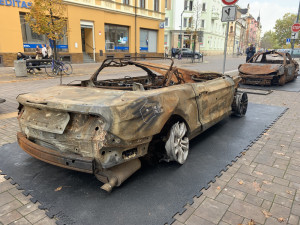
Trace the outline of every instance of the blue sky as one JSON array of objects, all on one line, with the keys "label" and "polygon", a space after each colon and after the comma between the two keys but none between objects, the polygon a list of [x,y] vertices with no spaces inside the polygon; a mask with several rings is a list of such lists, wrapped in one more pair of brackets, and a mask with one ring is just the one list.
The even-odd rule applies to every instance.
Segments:
[{"label": "blue sky", "polygon": [[248,3],[250,4],[250,12],[256,19],[258,16],[260,11],[261,20],[263,33],[272,29],[275,25],[276,20],[282,18],[284,14],[289,12],[292,13],[297,14],[298,10],[299,2],[299,0],[240,0],[236,3],[242,8],[246,8]]}]

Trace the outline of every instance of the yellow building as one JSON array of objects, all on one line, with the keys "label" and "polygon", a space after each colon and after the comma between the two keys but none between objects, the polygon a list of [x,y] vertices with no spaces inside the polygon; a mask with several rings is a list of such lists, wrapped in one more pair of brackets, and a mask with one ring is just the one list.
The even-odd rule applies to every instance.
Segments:
[{"label": "yellow building", "polygon": [[[68,36],[58,42],[59,54],[70,60],[74,63],[81,63],[85,61],[100,61],[108,57],[153,56],[162,56],[164,49],[164,34],[163,23],[165,16],[165,0],[63,0],[66,5],[68,21]],[[33,0],[0,0],[0,65],[5,66],[13,66],[13,62],[16,58],[17,52],[24,52],[28,55],[35,55],[35,45],[48,44],[49,40],[43,35],[38,35],[33,32],[25,21],[24,17]]]}]

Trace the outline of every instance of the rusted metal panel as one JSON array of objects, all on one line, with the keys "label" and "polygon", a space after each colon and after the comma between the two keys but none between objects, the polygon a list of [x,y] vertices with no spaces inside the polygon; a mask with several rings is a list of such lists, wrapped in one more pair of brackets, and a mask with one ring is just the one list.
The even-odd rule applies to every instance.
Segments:
[{"label": "rusted metal panel", "polygon": [[[186,136],[191,139],[222,119],[231,113],[234,97],[240,80],[239,76],[230,76],[212,72],[201,72],[173,67],[173,61],[170,66],[137,61],[111,60],[103,63],[90,80],[82,81],[80,85],[74,85],[53,87],[30,94],[19,95],[17,99],[21,106],[18,118],[22,134],[18,134],[18,139],[21,147],[27,152],[37,158],[55,165],[86,172],[92,172],[102,181],[106,183],[102,188],[109,191],[114,186],[120,185],[123,181],[140,167],[139,158],[148,154],[151,143],[156,143],[158,136],[162,141],[168,133],[164,133],[172,118],[179,118],[181,123],[186,125]],[[101,70],[106,67],[122,67],[129,65],[134,65],[144,70],[147,75],[138,77],[118,79],[102,80],[97,79]],[[81,157],[83,161],[78,161]]]},{"label": "rusted metal panel", "polygon": [[[273,64],[251,63],[245,63],[247,64],[242,64],[240,68],[239,69],[240,72],[248,75],[265,75],[276,72],[276,74],[278,70],[279,70],[282,65],[280,64]],[[284,72],[283,70],[282,68],[282,72]]]}]

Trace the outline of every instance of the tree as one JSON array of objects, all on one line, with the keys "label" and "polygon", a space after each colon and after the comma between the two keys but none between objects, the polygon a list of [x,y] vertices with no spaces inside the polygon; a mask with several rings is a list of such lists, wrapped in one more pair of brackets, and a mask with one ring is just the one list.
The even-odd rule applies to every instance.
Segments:
[{"label": "tree", "polygon": [[65,34],[66,36],[67,19],[65,16],[66,9],[65,5],[62,4],[62,0],[35,0],[33,4],[30,9],[29,13],[27,13],[25,18],[27,22],[33,31],[38,34],[42,34],[46,35],[49,39],[53,40],[54,48],[54,58],[57,59],[57,55],[56,44],[57,40],[60,40]]},{"label": "tree", "polygon": [[264,35],[261,40],[261,47],[267,49],[275,49],[280,48],[278,44],[277,43],[276,34],[270,30],[270,31],[265,32]]},{"label": "tree", "polygon": [[[282,17],[284,18],[276,20],[276,23],[274,28],[275,32],[276,35],[275,35],[277,42],[280,45],[278,46],[282,46],[286,44],[286,40],[287,38],[291,38],[291,26],[295,23],[297,16],[296,14],[287,13]],[[296,40],[296,43],[299,43],[299,40]]]}]

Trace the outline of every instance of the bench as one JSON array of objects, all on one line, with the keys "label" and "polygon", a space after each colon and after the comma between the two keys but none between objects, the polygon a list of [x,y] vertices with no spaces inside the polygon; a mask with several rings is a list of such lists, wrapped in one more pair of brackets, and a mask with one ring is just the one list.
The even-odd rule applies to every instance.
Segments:
[{"label": "bench", "polygon": [[51,65],[52,59],[28,59],[27,58],[26,63],[27,72],[31,73],[33,72],[34,74],[34,69],[38,69],[39,70],[43,68],[47,68],[52,66]]}]

